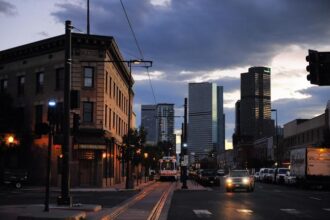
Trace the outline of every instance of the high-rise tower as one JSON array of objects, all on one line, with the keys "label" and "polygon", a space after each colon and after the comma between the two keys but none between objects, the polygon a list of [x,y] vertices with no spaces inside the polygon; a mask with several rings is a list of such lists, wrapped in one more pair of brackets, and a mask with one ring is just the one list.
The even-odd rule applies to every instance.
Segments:
[{"label": "high-rise tower", "polygon": [[188,150],[190,154],[194,154],[196,158],[200,159],[208,155],[209,151],[215,150],[218,152],[224,151],[225,147],[225,126],[224,120],[225,118],[223,110],[223,86],[218,86],[214,83],[202,82],[204,83],[189,83],[189,112],[188,135]]}]

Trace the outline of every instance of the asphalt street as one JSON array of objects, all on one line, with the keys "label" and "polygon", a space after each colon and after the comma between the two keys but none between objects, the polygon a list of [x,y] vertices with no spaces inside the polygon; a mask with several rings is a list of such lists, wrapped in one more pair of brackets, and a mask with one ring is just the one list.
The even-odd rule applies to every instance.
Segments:
[{"label": "asphalt street", "polygon": [[299,219],[330,219],[330,191],[305,190],[279,185],[256,183],[256,187],[254,192],[238,191],[227,193],[223,186],[219,187],[214,187],[209,191],[176,191],[173,196],[169,213],[167,218],[171,220],[194,219],[206,219],[229,220],[251,219],[255,220],[260,219],[270,220]]}]

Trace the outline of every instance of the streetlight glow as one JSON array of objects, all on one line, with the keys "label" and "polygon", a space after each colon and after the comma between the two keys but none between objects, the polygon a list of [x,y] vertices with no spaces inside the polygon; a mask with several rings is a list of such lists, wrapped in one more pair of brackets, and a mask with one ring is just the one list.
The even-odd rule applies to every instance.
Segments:
[{"label": "streetlight glow", "polygon": [[49,106],[53,107],[56,106],[56,101],[54,100],[49,100],[48,105]]},{"label": "streetlight glow", "polygon": [[7,139],[9,144],[12,144],[14,141],[14,137],[13,136],[9,136],[8,139]]}]

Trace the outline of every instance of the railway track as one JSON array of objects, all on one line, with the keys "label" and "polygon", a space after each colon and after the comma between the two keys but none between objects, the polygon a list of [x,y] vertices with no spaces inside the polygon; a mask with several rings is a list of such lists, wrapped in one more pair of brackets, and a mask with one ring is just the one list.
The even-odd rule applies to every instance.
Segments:
[{"label": "railway track", "polygon": [[127,220],[131,219],[138,220],[142,219],[149,220],[158,220],[160,217],[167,200],[170,199],[169,196],[174,189],[176,183],[161,182],[157,182],[152,185],[147,187],[137,195],[128,201],[127,201],[115,208],[115,210],[109,215],[110,219],[114,219],[119,220],[123,219]]}]

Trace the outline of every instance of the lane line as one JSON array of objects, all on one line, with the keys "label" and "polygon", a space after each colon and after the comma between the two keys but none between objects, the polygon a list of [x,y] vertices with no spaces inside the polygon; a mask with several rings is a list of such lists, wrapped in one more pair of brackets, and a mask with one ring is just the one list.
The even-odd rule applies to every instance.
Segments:
[{"label": "lane line", "polygon": [[252,215],[253,211],[249,209],[236,209],[236,211],[243,214]]},{"label": "lane line", "polygon": [[204,209],[206,210],[193,210],[193,211],[198,218],[209,218],[213,215],[212,214],[209,210]]},{"label": "lane line", "polygon": [[170,184],[168,188],[163,192],[160,198],[152,210],[147,220],[158,220],[165,204],[170,193],[173,189],[175,185],[174,184]]},{"label": "lane line", "polygon": [[301,212],[295,209],[292,209],[289,208],[285,209],[280,209],[280,210],[289,214],[297,215],[302,213]]},{"label": "lane line", "polygon": [[315,197],[308,197],[311,199],[321,201],[319,200],[323,200],[322,199]]},{"label": "lane line", "polygon": [[330,212],[330,208],[323,208],[323,210],[328,211]]}]

